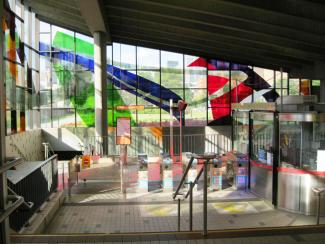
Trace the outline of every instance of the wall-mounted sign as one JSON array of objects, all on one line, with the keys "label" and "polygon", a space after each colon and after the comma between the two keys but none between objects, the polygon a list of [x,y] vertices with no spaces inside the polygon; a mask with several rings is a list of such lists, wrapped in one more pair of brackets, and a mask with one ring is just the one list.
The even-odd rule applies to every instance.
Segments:
[{"label": "wall-mounted sign", "polygon": [[116,139],[116,144],[119,145],[127,145],[131,144],[131,118],[121,117],[119,118],[117,118]]},{"label": "wall-mounted sign", "polygon": [[232,103],[231,106],[232,110],[256,110],[271,111],[275,111],[276,109],[276,103],[272,102],[268,103]]}]

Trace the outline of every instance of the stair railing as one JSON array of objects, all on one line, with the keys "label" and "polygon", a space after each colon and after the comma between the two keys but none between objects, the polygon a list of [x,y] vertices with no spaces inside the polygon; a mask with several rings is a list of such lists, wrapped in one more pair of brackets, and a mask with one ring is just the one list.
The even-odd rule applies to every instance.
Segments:
[{"label": "stair railing", "polygon": [[[173,196],[174,201],[177,196],[183,196],[183,201],[190,195],[189,208],[189,230],[192,231],[193,229],[193,189],[196,183],[198,185],[198,181],[204,171],[204,176],[203,199],[203,236],[207,236],[208,232],[207,231],[207,189],[208,185],[207,183],[208,169],[208,165],[210,160],[216,158],[217,155],[213,153],[206,153],[202,154],[192,154],[179,184]],[[194,159],[199,160],[204,160],[204,164],[197,175],[194,181],[186,182],[185,181],[189,171],[192,166]],[[180,231],[181,223],[180,225],[181,199],[177,197],[178,205],[178,231]],[[184,184],[189,184],[189,189],[186,194],[179,192],[184,185]]]}]

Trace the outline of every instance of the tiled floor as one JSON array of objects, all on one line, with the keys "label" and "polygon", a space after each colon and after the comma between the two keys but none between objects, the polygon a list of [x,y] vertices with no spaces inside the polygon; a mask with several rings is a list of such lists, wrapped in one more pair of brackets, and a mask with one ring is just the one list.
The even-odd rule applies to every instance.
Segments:
[{"label": "tiled floor", "polygon": [[[119,187],[119,167],[114,162],[105,160],[91,168],[82,171],[80,175],[81,182],[72,188],[72,195],[66,199],[66,203],[61,208],[44,233],[51,234],[84,233],[107,233],[146,232],[177,231],[177,201],[172,200],[172,191],[158,190],[152,192],[133,190],[128,190],[126,194],[121,193]],[[284,226],[310,225],[315,223],[315,217],[289,213],[281,210],[276,210],[268,203],[248,192],[238,191],[228,187],[228,189],[208,193],[208,226],[209,230],[263,227]],[[201,230],[203,223],[202,211],[203,207],[202,200],[202,191],[194,191],[193,224],[193,230]],[[181,230],[185,231],[189,229],[189,199],[181,202]],[[321,218],[321,223],[325,223],[325,219]],[[82,179],[87,179],[85,183]]]},{"label": "tiled floor", "polygon": [[159,236],[151,240],[143,236],[133,236],[117,238],[113,238],[106,236],[77,236],[73,237],[59,236],[28,237],[24,238],[20,237],[12,237],[12,243],[111,243],[116,244],[125,243],[129,244],[133,243],[142,244],[209,244],[258,244],[289,244],[298,243],[321,244],[325,243],[325,233],[304,233],[290,234],[260,235],[262,234],[257,235],[238,237],[217,237],[211,236],[204,239],[198,236],[178,239],[177,236]]},{"label": "tiled floor", "polygon": [[[108,190],[107,192],[103,191],[95,194],[80,194],[72,195],[61,208],[45,232],[49,234],[68,233],[111,233],[142,232],[177,231],[177,201],[172,201],[172,192],[165,192],[147,193],[141,192],[135,193],[121,194],[119,190]],[[253,195],[247,192],[236,191],[231,189],[222,191],[209,193],[208,216],[208,228],[212,230],[217,229],[226,229],[260,227],[284,226],[307,225],[315,223],[315,217],[289,213],[285,211],[276,210],[266,202],[257,198]],[[193,223],[193,230],[201,230],[203,223],[202,211],[203,207],[202,200],[202,192],[194,192]],[[181,201],[181,230],[185,231],[189,229],[189,200]],[[89,182],[85,185],[79,186],[92,188],[91,184],[102,184],[99,182],[91,183]],[[325,223],[325,219],[321,219],[321,223]]]}]

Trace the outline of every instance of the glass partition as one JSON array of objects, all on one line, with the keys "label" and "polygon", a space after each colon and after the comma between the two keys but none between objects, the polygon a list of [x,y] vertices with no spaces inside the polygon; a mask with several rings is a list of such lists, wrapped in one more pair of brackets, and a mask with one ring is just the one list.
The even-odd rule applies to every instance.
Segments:
[{"label": "glass partition", "polygon": [[252,115],[253,122],[252,135],[252,150],[251,159],[255,160],[261,163],[269,165],[273,165],[273,155],[272,151],[274,126],[273,119],[274,114],[270,113],[254,112]]},{"label": "glass partition", "polygon": [[322,114],[318,115],[315,111],[314,113],[280,114],[280,162],[282,167],[312,170],[317,170],[320,165],[317,166],[317,159],[320,149],[324,147],[325,133],[325,123],[321,120]]},{"label": "glass partition", "polygon": [[249,146],[249,112],[243,112],[233,111],[233,147],[234,151],[245,154],[248,154]]}]

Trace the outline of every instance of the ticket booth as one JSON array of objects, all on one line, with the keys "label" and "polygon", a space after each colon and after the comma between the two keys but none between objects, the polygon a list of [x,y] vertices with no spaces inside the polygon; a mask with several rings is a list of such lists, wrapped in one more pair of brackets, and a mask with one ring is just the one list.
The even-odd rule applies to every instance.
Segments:
[{"label": "ticket booth", "polygon": [[[316,214],[317,199],[312,190],[313,187],[325,187],[325,163],[324,159],[325,143],[325,106],[322,104],[317,104],[317,98],[310,96],[289,96],[281,98],[281,103],[249,104],[234,104],[233,109],[238,110],[245,110],[249,115],[248,140],[249,138],[248,154],[249,158],[248,169],[248,189],[260,197],[270,201],[274,205],[281,209],[297,213],[310,214]],[[320,209],[321,215],[325,215],[325,206],[323,203]],[[235,143],[236,147],[243,152],[245,147],[241,147]],[[234,134],[240,134],[240,130],[234,129]],[[240,135],[233,135],[233,138],[240,138]],[[321,202],[325,201],[325,196],[322,196]],[[239,177],[237,184],[242,180]],[[239,169],[238,174],[242,173]]]}]

